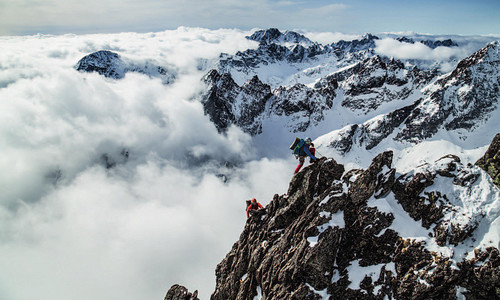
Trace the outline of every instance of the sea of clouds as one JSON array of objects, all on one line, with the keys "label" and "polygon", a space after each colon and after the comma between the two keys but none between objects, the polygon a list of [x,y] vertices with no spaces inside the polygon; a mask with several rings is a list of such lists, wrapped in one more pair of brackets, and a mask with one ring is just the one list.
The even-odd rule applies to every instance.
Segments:
[{"label": "sea of clouds", "polygon": [[[226,134],[220,134],[204,113],[198,98],[203,89],[201,79],[208,65],[222,52],[233,54],[238,51],[257,47],[257,43],[244,38],[251,32],[236,30],[212,30],[180,27],[176,30],[154,33],[133,33],[53,36],[49,35],[0,37],[0,208],[0,299],[16,300],[29,299],[161,299],[173,283],[183,284],[192,290],[199,289],[202,299],[208,299],[215,286],[215,268],[237,239],[245,223],[244,200],[254,197],[266,205],[275,194],[285,193],[296,162],[290,156],[267,158],[250,137],[237,128],[230,128]],[[95,73],[80,73],[73,68],[80,58],[99,50],[111,50],[132,61],[151,61],[177,71],[174,83],[164,85],[160,79],[137,73],[127,73],[123,79],[113,81]],[[458,55],[411,48],[406,56]],[[322,41],[350,37],[342,34],[309,33]],[[394,41],[381,40],[378,52],[394,51]]]},{"label": "sea of clouds", "polygon": [[[284,193],[293,168],[293,161],[257,157],[250,137],[235,127],[222,136],[203,112],[197,97],[203,87],[200,79],[203,73],[199,65],[218,57],[221,52],[234,53],[257,45],[243,37],[248,34],[237,30],[216,30],[181,28],[177,30],[146,34],[85,35],[2,37],[0,43],[0,188],[0,299],[161,299],[172,284],[179,283],[200,291],[203,298],[208,298],[215,286],[215,268],[237,239],[246,221],[244,200],[254,196],[264,204],[269,202],[275,193]],[[177,69],[175,83],[164,85],[161,80],[137,73],[129,73],[121,80],[108,79],[95,73],[79,73],[73,67],[84,55],[103,49],[110,50],[135,61],[148,60]]]}]

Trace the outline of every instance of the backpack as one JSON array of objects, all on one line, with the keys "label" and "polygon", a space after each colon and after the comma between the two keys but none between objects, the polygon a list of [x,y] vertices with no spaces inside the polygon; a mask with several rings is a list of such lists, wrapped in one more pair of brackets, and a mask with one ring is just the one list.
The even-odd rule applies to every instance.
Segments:
[{"label": "backpack", "polygon": [[305,141],[304,140],[297,137],[296,137],[294,141],[290,146],[289,149],[292,150],[294,155],[299,155],[301,149],[305,143]]},{"label": "backpack", "polygon": [[249,206],[252,205],[252,209],[258,209],[259,207],[257,203],[254,204],[250,201],[252,200],[246,200],[246,205],[245,210],[248,209]]}]

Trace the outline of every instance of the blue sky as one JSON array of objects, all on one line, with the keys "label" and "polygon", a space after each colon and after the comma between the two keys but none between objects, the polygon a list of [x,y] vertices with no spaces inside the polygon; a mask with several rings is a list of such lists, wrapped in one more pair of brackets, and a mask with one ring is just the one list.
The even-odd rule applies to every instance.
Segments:
[{"label": "blue sky", "polygon": [[420,33],[443,34],[500,34],[500,0],[480,0],[476,1],[456,0],[435,1],[427,0],[351,0],[347,1],[305,0],[284,0],[280,1],[262,0],[246,1],[234,0],[94,0],[0,0],[0,35],[29,35],[39,33],[50,34],[77,33],[146,32],[174,29],[180,26],[214,28],[235,28],[246,29],[276,27],[282,29],[299,29],[310,31],[354,33],[352,34],[410,31]]}]

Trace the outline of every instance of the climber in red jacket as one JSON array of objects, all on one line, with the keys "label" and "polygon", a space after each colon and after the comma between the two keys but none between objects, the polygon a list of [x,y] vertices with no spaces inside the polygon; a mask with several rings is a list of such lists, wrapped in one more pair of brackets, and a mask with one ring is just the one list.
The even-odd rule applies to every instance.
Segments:
[{"label": "climber in red jacket", "polygon": [[252,198],[250,205],[248,206],[246,211],[247,217],[248,218],[250,214],[252,214],[263,208],[263,206],[258,202],[257,202],[255,198]]}]

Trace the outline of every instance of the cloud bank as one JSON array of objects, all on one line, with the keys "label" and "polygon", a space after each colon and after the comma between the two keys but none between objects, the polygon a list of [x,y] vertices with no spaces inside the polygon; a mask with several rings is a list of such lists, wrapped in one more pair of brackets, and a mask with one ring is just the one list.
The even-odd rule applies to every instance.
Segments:
[{"label": "cloud bank", "polygon": [[[233,53],[256,45],[244,38],[247,33],[236,30],[209,31],[204,29],[181,28],[174,31],[146,34],[128,33],[109,35],[1,37],[0,70],[0,144],[2,151],[0,165],[0,298],[12,300],[31,299],[161,299],[172,284],[179,283],[198,290],[206,300],[215,287],[215,268],[237,238],[245,223],[244,200],[254,196],[266,205],[276,193],[285,193],[294,162],[280,159],[272,160],[257,158],[249,136],[234,127],[225,135],[220,135],[204,113],[200,103],[196,99],[202,87],[200,68],[222,52]],[[101,49],[110,50],[135,61],[147,59],[177,68],[178,73],[174,84],[164,85],[160,79],[130,72],[121,80],[111,80],[97,74],[79,73],[73,67],[81,57]],[[233,168],[226,166],[228,161],[239,164]]]}]

